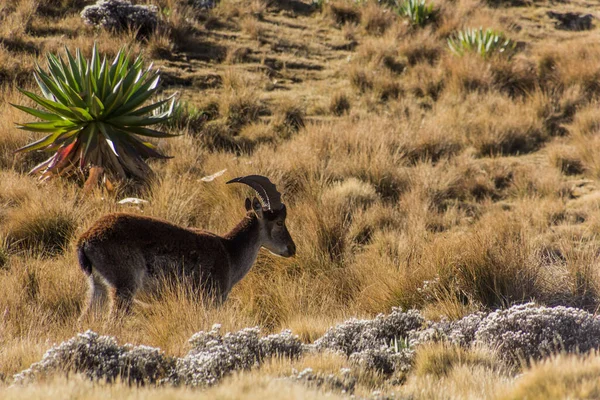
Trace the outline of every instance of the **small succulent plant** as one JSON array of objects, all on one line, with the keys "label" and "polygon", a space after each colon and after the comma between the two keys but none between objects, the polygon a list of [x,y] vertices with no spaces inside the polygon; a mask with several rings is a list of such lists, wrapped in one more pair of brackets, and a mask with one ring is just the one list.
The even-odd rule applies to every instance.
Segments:
[{"label": "small succulent plant", "polygon": [[508,53],[514,49],[514,42],[504,36],[503,32],[498,32],[491,29],[484,30],[480,27],[479,29],[467,29],[458,32],[456,36],[448,39],[448,45],[451,51],[457,55],[461,56],[468,52],[474,52],[485,58],[493,54],[502,53]]},{"label": "small succulent plant", "polygon": [[433,20],[437,14],[433,4],[426,4],[425,0],[406,0],[398,5],[398,11],[400,15],[407,17],[411,24],[418,26],[424,26]]}]

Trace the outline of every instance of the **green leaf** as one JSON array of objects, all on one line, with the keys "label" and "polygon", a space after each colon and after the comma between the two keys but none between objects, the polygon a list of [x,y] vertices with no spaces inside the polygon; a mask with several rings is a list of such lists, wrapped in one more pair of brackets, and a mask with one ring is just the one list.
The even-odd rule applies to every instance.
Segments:
[{"label": "green leaf", "polygon": [[156,130],[148,128],[137,126],[126,126],[128,127],[119,128],[121,132],[132,133],[143,136],[159,138],[166,138],[180,136],[176,134],[171,134]]},{"label": "green leaf", "polygon": [[116,113],[120,114],[124,114],[129,112],[133,110],[142,104],[147,100],[154,94],[158,87],[157,87],[160,77],[156,76],[153,80],[149,80],[140,87],[138,93],[128,99],[124,105],[116,110]]},{"label": "green leaf", "polygon": [[80,168],[84,168],[84,167],[89,156],[92,153],[98,148],[98,130],[96,124],[89,124],[81,133],[81,142],[85,143],[80,161]]},{"label": "green leaf", "polygon": [[70,121],[61,121],[37,122],[18,124],[19,129],[35,132],[46,132],[61,131],[63,132],[69,130],[78,126],[78,125]]},{"label": "green leaf", "polygon": [[172,114],[174,106],[174,98],[176,94],[174,94],[163,100],[157,102],[128,113],[128,115],[135,116],[140,116],[145,115],[161,107],[165,104],[170,101],[171,105],[169,108],[169,114]]},{"label": "green leaf", "polygon": [[118,157],[120,156],[117,150],[116,142],[118,141],[116,134],[113,130],[111,126],[103,123],[98,123],[97,126],[105,138],[112,152]]},{"label": "green leaf", "polygon": [[33,73],[36,82],[42,91],[42,93],[46,99],[50,100],[51,101],[55,101],[56,99],[53,94],[45,84],[40,78],[38,74],[42,71],[41,70],[37,70],[37,71]]},{"label": "green leaf", "polygon": [[12,106],[31,115],[47,121],[59,121],[63,119],[59,116],[59,115],[39,110],[24,106],[8,103]]},{"label": "green leaf", "polygon": [[77,119],[77,117],[65,106],[57,102],[45,99],[44,99],[33,93],[24,90],[20,88],[18,88],[19,91],[39,104],[44,107],[68,119]]},{"label": "green leaf", "polygon": [[24,152],[38,150],[42,149],[53,143],[62,133],[60,132],[55,132],[35,142],[29,144],[16,150],[16,152]]},{"label": "green leaf", "polygon": [[123,102],[124,96],[122,86],[120,81],[114,89],[112,93],[108,96],[104,103],[104,116],[109,117],[116,108]]},{"label": "green leaf", "polygon": [[91,121],[95,119],[85,108],[75,107],[69,107],[69,110],[75,114],[78,120],[83,122],[87,122]]},{"label": "green leaf", "polygon": [[66,77],[64,72],[62,69],[61,63],[59,61],[53,54],[48,54],[47,57],[49,69],[52,75],[56,78],[66,81]]},{"label": "green leaf", "polygon": [[100,116],[102,116],[103,112],[105,108],[102,102],[99,98],[94,95],[92,95],[92,114],[97,117],[93,119],[95,119]]},{"label": "green leaf", "polygon": [[73,89],[68,85],[64,85],[66,86],[62,86],[62,88],[67,96],[69,97],[70,101],[71,104],[77,107],[84,108],[88,107],[87,106],[85,102],[80,95],[80,94]]},{"label": "green leaf", "polygon": [[64,105],[72,105],[70,99],[65,94],[62,89],[58,86],[56,82],[54,81],[47,75],[42,71],[38,71],[38,77],[42,80],[46,87],[53,95],[56,100]]},{"label": "green leaf", "polygon": [[106,121],[111,124],[116,126],[139,127],[152,125],[164,122],[170,119],[170,115],[164,115],[165,113],[157,116],[141,116],[125,115],[112,118]]}]

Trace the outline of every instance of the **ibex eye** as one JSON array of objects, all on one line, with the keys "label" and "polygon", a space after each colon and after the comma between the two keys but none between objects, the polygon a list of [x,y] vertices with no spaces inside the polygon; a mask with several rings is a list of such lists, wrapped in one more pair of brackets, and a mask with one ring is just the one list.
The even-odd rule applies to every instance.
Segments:
[{"label": "ibex eye", "polygon": [[284,225],[284,222],[282,221],[278,221],[276,222],[277,226],[281,226],[280,227]]}]

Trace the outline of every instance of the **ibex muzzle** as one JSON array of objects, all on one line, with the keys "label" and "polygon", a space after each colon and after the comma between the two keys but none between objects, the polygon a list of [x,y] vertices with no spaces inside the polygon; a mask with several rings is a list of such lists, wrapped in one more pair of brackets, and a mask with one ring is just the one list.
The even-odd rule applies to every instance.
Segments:
[{"label": "ibex muzzle", "polygon": [[107,286],[113,289],[115,310],[129,310],[135,294],[147,278],[158,277],[186,278],[198,291],[208,292],[220,302],[226,299],[233,286],[246,275],[254,263],[260,248],[264,247],[276,255],[287,257],[295,255],[296,246],[285,224],[287,211],[275,186],[265,176],[252,175],[234,179],[226,183],[243,183],[253,188],[260,198],[246,199],[245,203],[247,214],[237,226],[224,236],[219,236],[209,232],[181,227],[162,220],[133,214],[119,213],[110,214],[101,218],[85,233],[79,238],[77,249],[81,268],[89,276],[90,292],[89,304],[83,315],[90,310],[96,311],[106,300]]}]

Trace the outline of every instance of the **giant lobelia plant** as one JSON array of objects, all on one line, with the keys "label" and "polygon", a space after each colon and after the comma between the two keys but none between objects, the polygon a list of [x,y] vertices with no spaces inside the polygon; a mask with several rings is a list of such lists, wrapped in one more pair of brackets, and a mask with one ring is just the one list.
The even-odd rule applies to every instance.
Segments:
[{"label": "giant lobelia plant", "polygon": [[89,172],[88,182],[98,179],[103,172],[107,177],[119,180],[132,179],[146,182],[152,175],[152,171],[145,161],[150,158],[167,158],[146,138],[165,138],[175,136],[149,127],[167,121],[172,115],[175,100],[173,96],[144,106],[159,88],[159,71],[149,67],[145,69],[141,55],[131,62],[129,55],[121,48],[111,64],[105,55],[100,56],[94,44],[91,59],[86,59],[77,48],[75,56],[66,48],[66,60],[51,54],[47,55],[47,73],[38,65],[34,73],[35,78],[43,96],[19,89],[25,95],[41,106],[43,110],[12,104],[17,108],[43,121],[18,124],[19,129],[47,134],[43,138],[17,150],[18,152],[37,151],[52,152],[50,158],[33,168],[30,173],[40,173],[43,180],[56,176],[70,176]]}]

